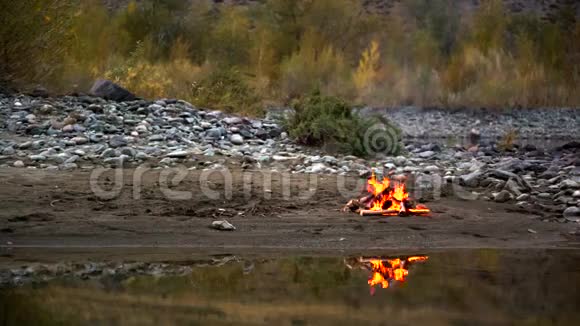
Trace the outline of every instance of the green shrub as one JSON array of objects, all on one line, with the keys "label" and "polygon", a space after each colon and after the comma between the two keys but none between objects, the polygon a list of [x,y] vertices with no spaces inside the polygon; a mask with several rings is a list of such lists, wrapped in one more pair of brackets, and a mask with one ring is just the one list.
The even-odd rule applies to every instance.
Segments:
[{"label": "green shrub", "polygon": [[293,105],[295,112],[283,122],[291,137],[295,138],[299,143],[310,146],[333,146],[344,152],[359,156],[367,156],[380,153],[385,154],[397,154],[400,150],[400,131],[384,118],[380,117],[365,118],[358,115],[346,102],[339,98],[330,96],[324,96],[317,91],[297,102]]}]

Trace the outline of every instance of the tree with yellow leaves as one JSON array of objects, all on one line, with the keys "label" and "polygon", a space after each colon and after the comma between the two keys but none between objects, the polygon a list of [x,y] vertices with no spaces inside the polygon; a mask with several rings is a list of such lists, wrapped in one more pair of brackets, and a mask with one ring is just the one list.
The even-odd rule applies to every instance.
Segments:
[{"label": "tree with yellow leaves", "polygon": [[379,74],[380,64],[380,54],[378,41],[372,40],[368,48],[363,51],[357,70],[354,73],[353,80],[356,87],[359,92],[359,95],[363,96],[369,94],[375,86]]}]

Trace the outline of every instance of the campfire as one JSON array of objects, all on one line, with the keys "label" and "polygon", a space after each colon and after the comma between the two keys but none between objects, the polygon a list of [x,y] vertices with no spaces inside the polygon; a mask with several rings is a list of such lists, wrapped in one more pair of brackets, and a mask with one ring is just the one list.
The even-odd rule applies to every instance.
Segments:
[{"label": "campfire", "polygon": [[431,211],[425,206],[420,204],[416,204],[409,198],[409,194],[406,189],[404,177],[390,179],[386,177],[379,181],[373,173],[367,183],[367,190],[368,194],[361,198],[350,200],[345,206],[343,211],[350,211],[358,213],[362,216],[391,216],[428,215]]},{"label": "campfire", "polygon": [[347,266],[352,269],[356,267],[366,269],[372,273],[368,280],[368,283],[370,287],[371,295],[374,295],[376,286],[380,286],[385,289],[390,287],[395,282],[404,282],[409,273],[408,269],[413,263],[424,262],[428,260],[428,256],[411,256],[404,258],[378,258],[374,257],[370,258],[360,257],[347,262]]}]

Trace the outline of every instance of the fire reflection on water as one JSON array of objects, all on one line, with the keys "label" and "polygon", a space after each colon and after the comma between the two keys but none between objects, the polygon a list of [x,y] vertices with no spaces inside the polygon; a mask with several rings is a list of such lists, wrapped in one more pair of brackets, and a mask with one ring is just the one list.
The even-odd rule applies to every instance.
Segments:
[{"label": "fire reflection on water", "polygon": [[371,295],[375,295],[376,287],[379,286],[385,289],[397,282],[401,283],[405,282],[408,275],[409,275],[409,267],[415,263],[421,263],[428,260],[428,256],[410,256],[406,257],[391,258],[373,257],[361,257],[348,259],[346,262],[347,267],[351,268],[358,268],[365,269],[371,272],[371,274],[368,280]]}]

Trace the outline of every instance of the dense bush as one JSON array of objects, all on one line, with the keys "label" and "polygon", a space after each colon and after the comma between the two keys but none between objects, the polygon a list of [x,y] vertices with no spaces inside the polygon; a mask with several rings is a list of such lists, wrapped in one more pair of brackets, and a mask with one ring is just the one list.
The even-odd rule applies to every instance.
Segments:
[{"label": "dense bush", "polygon": [[283,122],[291,137],[295,138],[299,143],[310,146],[328,146],[354,155],[363,156],[375,154],[397,154],[400,150],[400,131],[383,118],[376,117],[366,118],[360,116],[343,100],[337,97],[321,95],[319,90],[293,104],[294,112]]}]

